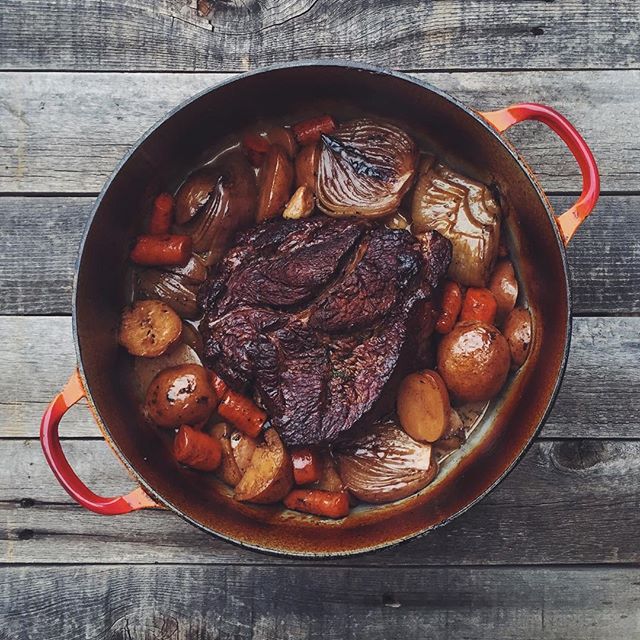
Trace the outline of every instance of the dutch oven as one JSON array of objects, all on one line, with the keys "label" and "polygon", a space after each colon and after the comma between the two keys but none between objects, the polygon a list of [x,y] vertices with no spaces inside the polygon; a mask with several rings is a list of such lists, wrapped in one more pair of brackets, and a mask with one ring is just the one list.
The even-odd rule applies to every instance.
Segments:
[{"label": "dutch oven", "polygon": [[[299,63],[246,73],[205,91],[183,103],[150,129],[120,162],[97,198],[81,243],[73,294],[73,330],[79,368],[43,414],[40,437],[47,461],[61,484],[76,502],[95,512],[109,516],[147,508],[168,508],[209,533],[250,548],[290,555],[321,556],[351,554],[389,546],[443,525],[485,496],[515,466],[541,427],[559,389],[568,354],[571,329],[571,303],[565,246],[595,205],[599,192],[599,176],[593,155],[574,127],[554,109],[537,104],[518,104],[496,111],[479,113],[423,81],[368,66],[340,62]],[[339,113],[369,112],[399,120],[426,137],[442,160],[499,190],[505,211],[511,255],[533,320],[534,336],[529,357],[485,418],[482,427],[445,467],[434,483],[415,496],[383,507],[358,506],[347,519],[336,523],[286,512],[279,508],[237,504],[229,495],[214,488],[215,481],[176,470],[176,463],[124,393],[118,369],[119,351],[115,335],[124,301],[122,286],[129,248],[140,222],[139,212],[147,210],[155,193],[189,171],[216,140],[263,117],[291,115],[291,122],[321,103]],[[57,427],[66,411],[84,397],[105,439],[139,486],[125,496],[102,497],[92,492],[74,473],[61,448]],[[502,133],[513,125],[526,120],[538,120],[549,126],[568,146],[581,167],[583,192],[570,210],[556,216],[534,174]]]}]

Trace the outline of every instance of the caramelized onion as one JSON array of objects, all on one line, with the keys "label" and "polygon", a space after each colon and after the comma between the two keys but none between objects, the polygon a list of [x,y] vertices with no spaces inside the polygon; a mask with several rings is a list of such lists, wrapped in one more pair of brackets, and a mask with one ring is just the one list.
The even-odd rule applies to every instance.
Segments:
[{"label": "caramelized onion", "polygon": [[320,209],[326,213],[337,217],[355,215],[366,217],[378,217],[387,215],[397,209],[403,196],[412,184],[417,160],[417,147],[409,135],[395,126],[385,122],[362,118],[344,123],[330,135],[322,135],[321,150],[318,165],[316,192]]},{"label": "caramelized onion", "polygon": [[435,161],[434,156],[425,156],[420,168],[412,203],[412,231],[417,234],[432,230],[437,231],[452,242],[453,256],[448,272],[450,278],[464,285],[484,287],[491,272],[497,256],[500,232],[500,208],[487,186],[464,176]]},{"label": "caramelized onion", "polygon": [[183,318],[193,319],[198,317],[200,313],[196,298],[200,284],[183,275],[157,269],[144,269],[137,273],[135,281],[135,298],[140,299],[154,299],[163,301],[170,306]]},{"label": "caramelized onion", "polygon": [[254,172],[242,154],[236,150],[222,155],[214,165],[202,168],[190,176],[180,189],[176,197],[176,220],[189,220],[179,228],[180,232],[192,236],[194,251],[204,254],[207,265],[215,264],[226,251],[233,236],[237,232],[250,226],[254,220],[257,197],[256,181]]},{"label": "caramelized onion", "polygon": [[437,465],[430,445],[415,441],[393,422],[389,421],[375,424],[364,433],[359,434],[341,444],[337,453],[340,476],[351,493],[361,500],[372,503],[384,503],[404,498],[415,493],[430,483],[437,473]]}]

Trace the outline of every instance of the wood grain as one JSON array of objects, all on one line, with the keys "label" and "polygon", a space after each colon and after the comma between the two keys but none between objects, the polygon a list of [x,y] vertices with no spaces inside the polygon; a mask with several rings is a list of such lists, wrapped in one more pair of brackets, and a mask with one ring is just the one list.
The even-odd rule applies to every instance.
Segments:
[{"label": "wood grain", "polygon": [[355,0],[347,4],[328,0],[246,0],[208,1],[212,9],[208,20],[197,14],[193,0],[105,0],[99,3],[82,0],[5,0],[0,29],[0,58],[4,69],[199,70],[244,70],[261,65],[306,58],[337,57],[367,61],[401,69],[493,68],[577,68],[630,67],[638,64],[640,14],[636,3],[630,0],[615,3],[615,10],[608,0],[545,2],[439,0],[435,2],[404,1],[392,3]]},{"label": "wood grain", "polygon": [[[0,314],[68,314],[71,310],[72,283],[79,242],[93,203],[93,198],[64,196],[60,197],[0,197]],[[605,315],[640,313],[640,218],[637,214],[640,204],[639,196],[603,196],[594,213],[572,240],[568,251],[574,300],[574,314]],[[557,212],[562,212],[574,202],[576,196],[552,196],[551,201]]]},{"label": "wood grain", "polygon": [[[636,399],[640,396],[640,371],[637,365],[640,355],[640,317],[624,318],[575,318],[570,356],[562,388],[553,411],[542,433],[548,437],[635,438],[640,432],[640,410]],[[40,418],[47,404],[62,387],[75,367],[76,359],[72,339],[70,317],[38,317],[0,316],[0,342],[3,346],[3,356],[0,360],[0,421],[3,437],[37,437]],[[98,436],[97,429],[85,411],[78,407],[72,409],[62,424],[61,435],[69,437]]]},{"label": "wood grain", "polygon": [[84,567],[73,568],[17,567],[4,570],[0,582],[0,606],[7,612],[0,637],[21,640],[38,637],[44,627],[49,638],[66,639],[243,640],[272,640],[279,637],[306,640],[345,639],[395,640],[401,638],[424,638],[482,640],[522,640],[541,637],[546,640],[636,638],[640,629],[640,583],[635,569],[615,568],[566,569],[562,568],[383,569],[295,567]]},{"label": "wood grain", "polygon": [[[0,177],[0,192],[97,192],[127,149],[152,125],[172,108],[198,91],[216,84],[228,76],[217,74],[97,73],[10,73],[0,74]],[[548,103],[561,111],[573,122],[593,148],[603,176],[603,191],[637,191],[640,172],[640,149],[629,132],[640,129],[640,71],[589,71],[491,73],[434,73],[417,75],[478,109],[496,109],[515,102],[534,101]],[[509,136],[540,177],[545,188],[553,191],[578,192],[581,185],[576,161],[555,135],[539,123],[526,123],[514,128]]]},{"label": "wood grain", "polygon": [[[621,563],[640,562],[637,532],[640,525],[640,443],[636,441],[537,441],[513,472],[492,494],[451,524],[424,537],[392,549],[347,560],[341,564],[391,565],[528,564]],[[38,441],[5,440],[2,444],[4,462],[0,470],[0,563],[74,563],[88,560],[99,563],[273,563],[277,560],[227,544],[204,534],[168,511],[150,511],[110,518],[91,513],[72,503],[46,466]],[[90,488],[104,495],[118,495],[133,489],[133,482],[103,441],[65,441],[64,449],[74,469]]]}]

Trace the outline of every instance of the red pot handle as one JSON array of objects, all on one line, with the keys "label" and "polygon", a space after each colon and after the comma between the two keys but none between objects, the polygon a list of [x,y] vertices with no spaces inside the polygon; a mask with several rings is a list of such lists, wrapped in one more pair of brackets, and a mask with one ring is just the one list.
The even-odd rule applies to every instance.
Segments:
[{"label": "red pot handle", "polygon": [[593,210],[598,199],[600,188],[600,179],[598,169],[593,154],[582,137],[570,122],[562,114],[551,108],[537,103],[520,103],[497,111],[481,112],[481,116],[500,132],[503,132],[513,125],[526,120],[537,120],[549,126],[568,146],[580,166],[583,182],[582,192],[575,205],[556,218],[565,246],[571,238],[582,223]]},{"label": "red pot handle", "polygon": [[92,492],[80,479],[72,469],[61,447],[58,431],[60,422],[67,410],[86,395],[77,369],[63,389],[51,402],[44,414],[41,423],[40,438],[45,457],[56,478],[71,497],[83,507],[102,515],[118,515],[145,508],[162,508],[146,494],[140,486],[127,495],[112,497],[101,497]]}]

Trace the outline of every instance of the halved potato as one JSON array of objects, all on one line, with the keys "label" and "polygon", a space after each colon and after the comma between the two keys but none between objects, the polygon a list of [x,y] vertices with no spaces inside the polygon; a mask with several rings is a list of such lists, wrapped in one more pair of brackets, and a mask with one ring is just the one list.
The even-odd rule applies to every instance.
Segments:
[{"label": "halved potato", "polygon": [[218,476],[227,484],[234,487],[239,483],[243,475],[236,461],[231,443],[232,428],[224,422],[220,422],[213,425],[209,430],[209,434],[220,442],[222,453],[222,459],[217,471]]},{"label": "halved potato", "polygon": [[118,337],[118,341],[132,356],[155,357],[162,355],[171,346],[178,341],[182,332],[182,321],[176,312],[167,304],[158,300],[138,301],[123,311]]},{"label": "halved potato", "polygon": [[314,192],[317,175],[317,168],[319,153],[319,144],[304,146],[297,155],[295,161],[296,187],[307,186]]},{"label": "halved potato", "polygon": [[236,487],[234,496],[237,500],[262,504],[277,502],[289,493],[293,485],[293,477],[291,460],[280,438],[274,429],[268,429],[264,435],[264,442],[256,447],[249,466],[246,472]]},{"label": "halved potato", "polygon": [[497,322],[499,326],[507,316],[514,308],[518,295],[519,286],[512,262],[507,259],[502,259],[497,262],[490,279],[488,288],[493,294],[497,304]]},{"label": "halved potato", "polygon": [[242,475],[244,475],[249,467],[256,448],[257,444],[255,439],[240,431],[234,430],[230,436],[230,441],[231,449],[233,453],[234,459]]},{"label": "halved potato", "polygon": [[512,368],[517,369],[524,363],[528,355],[532,340],[532,323],[530,311],[523,307],[517,307],[508,315],[504,325],[504,335],[508,342],[511,355],[512,364]]},{"label": "halved potato", "polygon": [[405,432],[414,439],[421,442],[434,442],[444,436],[449,426],[451,409],[448,392],[443,380],[436,372],[429,370],[413,373],[405,377],[400,386],[397,398],[397,411],[400,422]]},{"label": "halved potato", "polygon": [[276,144],[271,146],[260,170],[258,182],[259,186],[258,205],[256,219],[258,223],[271,219],[280,215],[289,199],[291,194],[294,177],[294,170],[293,165],[286,152],[281,146]]}]

